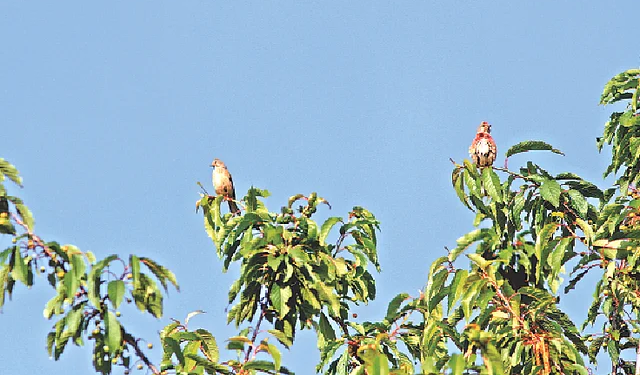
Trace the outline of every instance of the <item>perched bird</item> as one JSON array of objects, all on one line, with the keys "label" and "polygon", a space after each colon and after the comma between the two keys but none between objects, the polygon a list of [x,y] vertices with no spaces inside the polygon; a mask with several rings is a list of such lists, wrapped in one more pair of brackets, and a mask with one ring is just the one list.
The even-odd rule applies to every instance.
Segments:
[{"label": "perched bird", "polygon": [[476,135],[469,149],[469,153],[472,160],[478,167],[482,168],[492,166],[496,158],[497,152],[497,147],[493,138],[490,134],[491,126],[488,122],[482,122],[478,128]]},{"label": "perched bird", "polygon": [[216,194],[219,195],[223,195],[228,202],[230,211],[234,214],[239,213],[240,211],[237,205],[233,200],[235,200],[235,191],[231,174],[229,172],[226,166],[221,160],[216,158],[213,161],[211,165],[214,169],[212,175],[212,179]]}]

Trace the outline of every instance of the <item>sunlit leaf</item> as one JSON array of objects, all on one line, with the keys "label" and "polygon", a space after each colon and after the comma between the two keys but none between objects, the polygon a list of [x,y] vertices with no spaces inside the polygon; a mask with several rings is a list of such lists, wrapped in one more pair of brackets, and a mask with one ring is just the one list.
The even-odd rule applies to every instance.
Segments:
[{"label": "sunlit leaf", "polygon": [[373,349],[368,349],[364,351],[362,356],[365,362],[365,366],[368,374],[383,375],[389,375],[389,363],[387,358],[385,354]]},{"label": "sunlit leaf", "polygon": [[545,182],[541,185],[540,189],[540,193],[543,199],[551,203],[554,207],[558,207],[560,203],[560,197],[562,190],[560,185],[554,180],[545,180]]},{"label": "sunlit leaf", "polygon": [[175,288],[179,291],[180,289],[175,276],[170,270],[160,265],[151,259],[144,257],[140,257],[139,260],[149,268],[154,275],[161,283],[165,291],[167,291],[167,285],[166,280],[170,281]]},{"label": "sunlit leaf", "polygon": [[494,201],[498,202],[502,202],[502,196],[500,180],[496,173],[490,168],[484,168],[482,171],[482,178],[483,186],[488,194]]},{"label": "sunlit leaf", "polygon": [[335,224],[342,221],[342,218],[338,217],[330,217],[323,223],[320,232],[318,239],[320,246],[325,246],[325,242],[329,233]]},{"label": "sunlit leaf", "polygon": [[185,326],[189,324],[190,319],[200,314],[204,314],[206,312],[202,310],[197,310],[188,314],[185,320]]},{"label": "sunlit leaf", "polygon": [[581,193],[570,188],[567,192],[571,200],[572,206],[577,210],[579,215],[584,218],[587,214],[588,208],[588,203],[584,197]]},{"label": "sunlit leaf", "polygon": [[516,154],[536,150],[545,150],[550,151],[557,154],[564,155],[560,150],[553,148],[553,146],[542,141],[524,141],[510,147],[506,153],[504,157],[509,157]]},{"label": "sunlit leaf", "polygon": [[452,307],[460,298],[464,289],[468,275],[468,271],[464,269],[456,270],[455,275],[451,283],[448,299],[447,312],[450,312]]},{"label": "sunlit leaf", "polygon": [[114,280],[109,282],[107,287],[109,299],[112,303],[115,309],[118,309],[123,299],[125,291],[125,286],[123,280]]},{"label": "sunlit leaf", "polygon": [[219,349],[215,338],[210,332],[203,329],[198,329],[195,331],[202,339],[202,351],[209,361],[218,362],[219,358]]},{"label": "sunlit leaf", "polygon": [[21,281],[23,284],[28,285],[27,277],[28,275],[28,270],[27,265],[25,262],[26,259],[23,259],[21,253],[19,245],[14,247],[14,252],[12,260],[13,260],[13,269],[11,273],[12,277],[16,280]]},{"label": "sunlit leaf", "polygon": [[398,309],[403,302],[409,298],[409,295],[406,293],[402,293],[397,295],[389,302],[386,315],[385,320],[389,322],[393,321],[396,316]]},{"label": "sunlit leaf", "polygon": [[109,353],[113,354],[121,347],[122,339],[121,326],[117,319],[116,315],[112,312],[108,311],[105,321],[106,343],[109,348]]},{"label": "sunlit leaf", "polygon": [[19,175],[18,170],[14,166],[4,159],[0,157],[0,182],[2,182],[6,176],[8,178],[16,184],[22,187],[22,179]]}]

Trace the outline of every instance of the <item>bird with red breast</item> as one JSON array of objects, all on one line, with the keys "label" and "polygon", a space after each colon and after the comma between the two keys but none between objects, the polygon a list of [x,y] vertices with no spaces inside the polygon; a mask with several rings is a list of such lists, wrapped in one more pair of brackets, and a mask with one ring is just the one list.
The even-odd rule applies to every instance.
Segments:
[{"label": "bird with red breast", "polygon": [[497,152],[497,147],[495,142],[490,133],[491,131],[491,126],[487,121],[483,121],[478,128],[474,139],[469,149],[469,153],[472,160],[477,167],[483,168],[492,166],[496,158]]}]

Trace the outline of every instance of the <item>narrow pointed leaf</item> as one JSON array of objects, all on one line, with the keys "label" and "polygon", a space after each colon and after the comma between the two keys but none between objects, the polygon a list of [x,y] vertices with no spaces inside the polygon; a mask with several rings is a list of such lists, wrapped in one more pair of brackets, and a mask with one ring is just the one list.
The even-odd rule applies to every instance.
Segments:
[{"label": "narrow pointed leaf", "polygon": [[112,312],[108,311],[105,321],[106,339],[106,343],[109,348],[109,353],[113,354],[121,347],[122,339],[121,326],[117,319],[116,315]]},{"label": "narrow pointed leaf", "polygon": [[484,168],[482,171],[482,179],[483,185],[486,191],[493,200],[497,202],[502,202],[502,196],[500,180],[496,173],[490,168]]},{"label": "narrow pointed leaf", "polygon": [[318,240],[320,245],[321,246],[325,246],[325,242],[327,238],[329,233],[335,224],[342,221],[342,218],[338,217],[330,217],[323,223],[320,232]]},{"label": "narrow pointed leaf", "polygon": [[564,155],[560,150],[553,148],[553,146],[542,141],[525,141],[517,144],[508,149],[505,155],[507,158],[513,155],[520,153],[536,150],[545,150],[550,151],[557,154]]}]

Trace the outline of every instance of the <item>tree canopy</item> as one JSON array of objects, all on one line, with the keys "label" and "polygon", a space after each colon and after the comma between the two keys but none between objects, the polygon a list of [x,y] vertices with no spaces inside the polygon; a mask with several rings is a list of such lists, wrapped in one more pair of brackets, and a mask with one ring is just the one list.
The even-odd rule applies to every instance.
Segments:
[{"label": "tree canopy", "polygon": [[[379,271],[377,233],[382,225],[368,209],[357,206],[343,216],[332,216],[319,223],[316,210],[330,208],[328,201],[314,193],[293,195],[279,211],[270,211],[263,202],[269,191],[253,187],[239,200],[240,214],[225,212],[224,197],[201,194],[195,210],[204,217],[204,228],[225,271],[237,263],[240,276],[229,286],[227,323],[237,327],[237,335],[224,339],[225,347],[221,349],[213,331],[193,327],[191,319],[202,311],[186,312],[184,320],[173,319],[159,334],[163,353],[158,363],[147,354],[133,328],[120,322],[119,306],[131,302],[143,313],[162,318],[165,294],[171,287],[180,290],[175,275],[166,267],[147,257],[114,254],[101,259],[74,246],[40,238],[35,229],[33,215],[21,198],[9,194],[5,182],[23,186],[17,167],[0,158],[0,233],[11,238],[11,245],[0,253],[0,307],[14,294],[16,283],[30,287],[45,280],[54,291],[42,314],[54,323],[46,338],[48,354],[58,361],[69,343],[90,347],[95,370],[106,375],[121,367],[126,372],[145,368],[153,374],[290,374],[283,350],[293,346],[300,330],[315,332],[320,358],[315,370],[323,374],[588,374],[601,354],[611,359],[611,374],[640,374],[635,352],[639,351],[640,271],[640,117],[638,96],[640,69],[630,69],[612,78],[605,86],[600,104],[623,103],[622,110],[613,112],[595,146],[612,151],[610,163],[602,176],[616,179],[611,187],[602,188],[570,171],[552,175],[547,168],[529,161],[520,166],[478,168],[468,160],[453,163],[452,186],[461,203],[475,214],[473,228],[430,265],[425,288],[417,295],[399,294],[389,302],[385,316],[378,321],[361,321],[352,310],[376,298],[375,274]],[[585,322],[577,322],[560,308],[561,295],[572,293],[587,274],[594,274],[593,296]],[[542,140],[526,140],[508,148],[504,157],[532,151],[562,152]]]}]

